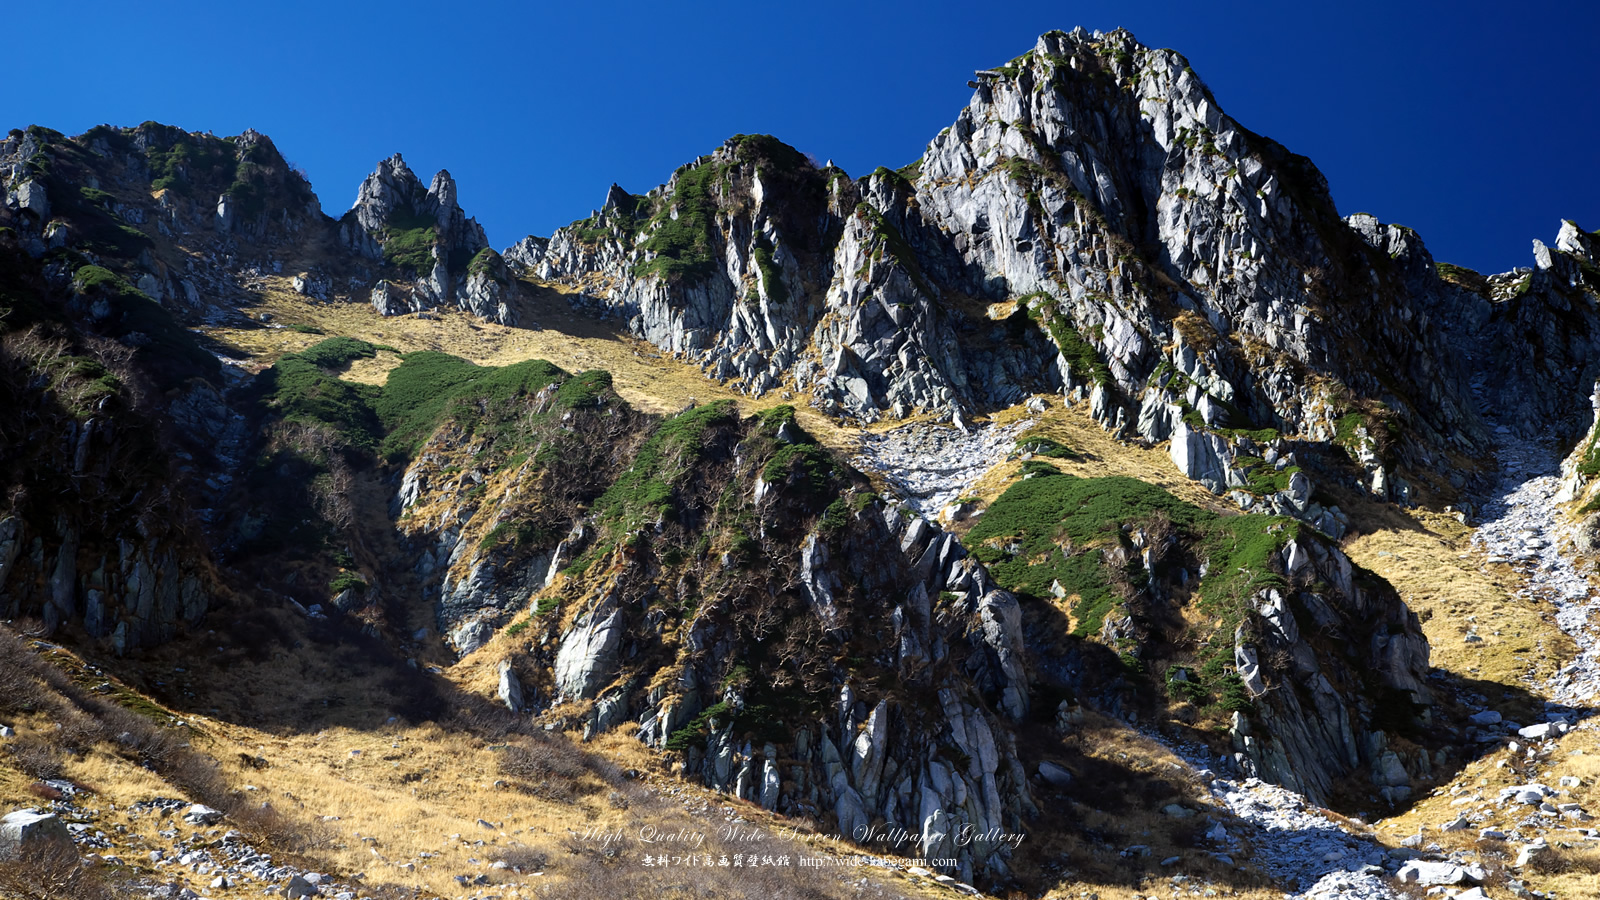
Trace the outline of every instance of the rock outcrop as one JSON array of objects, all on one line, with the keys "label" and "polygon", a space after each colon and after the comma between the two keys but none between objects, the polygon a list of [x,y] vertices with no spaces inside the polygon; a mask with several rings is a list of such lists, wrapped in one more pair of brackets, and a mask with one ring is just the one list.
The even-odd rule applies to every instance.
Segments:
[{"label": "rock outcrop", "polygon": [[[1118,433],[1156,442],[1172,440],[1179,468],[1220,493],[1236,493],[1263,448],[1237,445],[1232,436],[1247,430],[1282,456],[1295,441],[1344,446],[1363,469],[1361,487],[1391,500],[1410,501],[1413,478],[1430,478],[1438,454],[1481,452],[1488,439],[1467,388],[1464,365],[1440,338],[1425,296],[1444,290],[1414,232],[1361,216],[1339,219],[1321,176],[1309,162],[1229,119],[1180,54],[1142,47],[1127,32],[1095,33],[1050,33],[1012,64],[978,73],[972,102],[912,166],[851,181],[835,168],[819,168],[770,138],[738,136],[641,197],[613,187],[602,210],[545,240],[529,238],[504,254],[514,268],[577,287],[593,307],[625,316],[635,333],[755,395],[780,388],[808,393],[821,408],[866,421],[930,410],[947,418],[1013,403],[1029,390],[1061,390]],[[1310,483],[1236,495],[1340,533],[1339,513],[1310,503]]]},{"label": "rock outcrop", "polygon": [[482,228],[475,220],[467,217],[457,202],[457,186],[448,171],[440,170],[426,188],[398,153],[380,163],[361,185],[355,205],[339,220],[339,241],[350,253],[393,267],[408,277],[409,281],[381,281],[370,291],[371,304],[384,316],[442,306],[456,306],[502,324],[514,324],[516,314],[504,294],[511,282],[500,259],[489,247]]},{"label": "rock outcrop", "polygon": [[[105,269],[87,265],[71,281],[52,283],[54,272],[28,257],[13,238],[0,237],[0,407],[0,616],[37,620],[47,635],[67,627],[108,643],[117,654],[162,643],[206,614],[215,591],[208,551],[194,531],[203,514],[192,502],[209,470],[234,462],[226,455],[238,418],[218,403],[213,359],[198,351],[171,319],[156,314],[153,301]],[[166,388],[158,408],[138,392]]]},{"label": "rock outcrop", "polygon": [[757,395],[783,387],[804,392],[825,409],[865,421],[929,410],[949,419],[967,410],[1005,405],[1058,384],[1047,342],[1017,321],[999,322],[962,312],[928,276],[906,233],[907,205],[915,202],[904,177],[885,169],[857,183],[835,168],[818,168],[792,148],[766,135],[740,135],[675,173],[669,183],[640,196],[612,188],[603,210],[544,241],[530,237],[504,253],[508,264],[542,278],[580,286],[593,309],[625,317],[634,332],[665,349],[704,365],[708,374]]}]

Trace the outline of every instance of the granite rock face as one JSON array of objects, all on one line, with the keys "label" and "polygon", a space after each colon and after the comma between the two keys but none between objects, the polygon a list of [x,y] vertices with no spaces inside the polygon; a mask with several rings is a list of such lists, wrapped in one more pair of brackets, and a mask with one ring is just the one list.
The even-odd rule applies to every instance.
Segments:
[{"label": "granite rock face", "polygon": [[1254,706],[1248,715],[1235,714],[1230,732],[1240,772],[1295,790],[1315,802],[1327,804],[1338,779],[1354,772],[1368,776],[1386,801],[1396,804],[1408,798],[1413,777],[1432,773],[1428,750],[1416,750],[1405,758],[1389,748],[1389,734],[1379,722],[1428,722],[1433,700],[1427,682],[1430,649],[1417,617],[1387,585],[1364,585],[1354,577],[1352,563],[1337,547],[1307,534],[1276,550],[1269,568],[1285,574],[1286,586],[1257,591],[1251,613],[1235,634],[1234,663]]},{"label": "granite rock face", "polygon": [[513,324],[516,317],[506,294],[511,284],[499,255],[490,250],[482,226],[466,215],[457,202],[457,185],[447,170],[440,170],[426,188],[398,153],[380,163],[361,185],[354,205],[338,222],[339,241],[349,253],[396,268],[408,279],[380,281],[372,290],[371,303],[381,313],[388,315],[453,305],[500,324]]},{"label": "granite rock face", "polygon": [[[603,209],[545,240],[530,237],[504,253],[511,268],[577,288],[587,307],[624,317],[634,333],[752,394],[791,389],[836,414],[868,422],[928,411],[950,420],[1017,402],[1033,391],[1059,391],[1123,437],[1174,442],[1173,458],[1184,472],[1216,491],[1341,532],[1340,513],[1308,502],[1312,485],[1238,492],[1264,449],[1288,456],[1296,442],[1340,446],[1359,460],[1363,490],[1408,503],[1414,478],[1431,478],[1439,453],[1481,453],[1489,441],[1469,391],[1466,364],[1434,323],[1449,292],[1414,232],[1364,216],[1340,219],[1315,166],[1233,121],[1177,52],[1144,48],[1127,33],[1050,32],[1010,65],[977,73],[972,101],[915,164],[898,172],[882,169],[854,181],[763,136],[738,136],[643,196],[612,188]],[[1260,446],[1235,446],[1244,431]]]},{"label": "granite rock face", "polygon": [[668,183],[640,196],[613,188],[602,211],[544,240],[530,238],[505,251],[512,268],[580,287],[589,308],[626,318],[632,331],[658,346],[701,364],[709,374],[755,395],[782,388],[804,392],[823,408],[864,422],[929,410],[949,420],[963,411],[1017,402],[1033,391],[1057,387],[1052,351],[1040,334],[1016,321],[994,321],[958,310],[927,275],[906,234],[908,204],[916,203],[903,177],[886,170],[855,183],[837,168],[819,168],[791,148],[770,137],[741,135],[676,172]]}]

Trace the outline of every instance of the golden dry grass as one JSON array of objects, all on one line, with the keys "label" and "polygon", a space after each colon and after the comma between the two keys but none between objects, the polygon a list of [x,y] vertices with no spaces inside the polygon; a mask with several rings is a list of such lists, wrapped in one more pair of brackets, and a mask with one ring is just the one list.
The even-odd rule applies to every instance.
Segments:
[{"label": "golden dry grass", "polygon": [[[269,277],[259,302],[244,309],[253,319],[266,312],[272,321],[258,327],[216,326],[204,329],[207,335],[257,368],[264,368],[283,354],[303,350],[335,334],[390,346],[404,352],[427,350],[446,352],[481,365],[501,366],[530,359],[544,359],[572,372],[601,368],[611,373],[616,391],[637,408],[654,413],[675,413],[693,402],[703,403],[724,399],[734,400],[744,414],[786,403],[795,403],[800,424],[838,449],[853,448],[855,430],[806,406],[805,398],[772,391],[759,398],[748,397],[707,378],[698,367],[685,363],[626,333],[614,320],[600,320],[572,311],[567,299],[570,288],[529,282],[530,303],[524,327],[500,326],[459,310],[439,309],[423,315],[381,316],[368,304],[313,301],[290,290],[287,278]],[[380,353],[376,359],[359,361],[342,377],[378,385],[399,361],[391,354]],[[326,334],[309,334],[291,329],[290,324],[319,328]]]},{"label": "golden dry grass", "polygon": [[[1512,592],[1519,576],[1507,566],[1485,567],[1482,554],[1471,549],[1471,529],[1448,515],[1424,510],[1405,511],[1386,506],[1382,511],[1358,507],[1349,511],[1374,530],[1346,540],[1344,548],[1353,561],[1390,581],[1420,618],[1432,648],[1432,665],[1463,678],[1493,682],[1521,689],[1547,678],[1576,653],[1576,644],[1557,626],[1550,606],[1515,597]],[[1465,642],[1469,629],[1482,638],[1482,643]]]},{"label": "golden dry grass", "polygon": [[[640,874],[629,869],[643,846],[636,836],[642,824],[665,831],[698,830],[711,834],[707,849],[727,848],[714,833],[734,817],[766,831],[774,845],[791,824],[755,807],[669,777],[665,758],[631,739],[626,730],[597,738],[587,764],[562,736],[547,741],[553,759],[564,769],[559,777],[529,783],[504,773],[501,761],[506,743],[530,738],[487,739],[433,722],[328,727],[302,731],[255,727],[186,712],[193,747],[219,761],[222,779],[249,804],[268,803],[300,828],[309,843],[295,856],[258,844],[279,862],[330,873],[345,881],[360,872],[367,886],[389,884],[420,891],[422,896],[464,897],[479,890],[458,885],[456,875],[488,877],[501,897],[580,897],[600,866],[610,868],[612,881],[639,882]],[[242,880],[232,888],[209,888],[210,877],[176,866],[151,864],[150,850],[172,851],[173,840],[156,832],[175,827],[181,836],[212,840],[235,823],[196,828],[171,817],[132,813],[132,804],[155,797],[184,797],[182,791],[102,744],[81,755],[63,754],[61,776],[98,791],[83,804],[100,811],[94,826],[114,836],[114,850],[137,875],[182,884],[215,900],[260,896],[265,884]],[[0,804],[9,809],[39,803],[27,790],[34,781],[17,770],[8,754],[0,753]],[[895,885],[898,895],[944,896],[946,888],[930,893],[888,872],[857,869],[849,874]],[[842,852],[821,836],[799,832],[782,850],[820,856]],[[627,834],[623,857],[609,858],[599,841],[582,836],[589,831]],[[54,724],[43,714],[15,718],[20,737],[54,732]],[[511,861],[545,860],[536,870],[495,870],[490,864],[501,857]],[[617,775],[625,767],[644,773],[634,780]],[[76,664],[64,651],[55,657]]]},{"label": "golden dry grass", "polygon": [[[1483,853],[1492,873],[1488,888],[1491,896],[1503,895],[1497,883],[1508,877],[1523,881],[1530,889],[1549,892],[1558,898],[1600,897],[1600,846],[1582,832],[1595,823],[1553,817],[1544,820],[1546,840],[1560,851],[1540,864],[1511,869],[1519,843],[1479,842],[1477,829],[1496,826],[1509,834],[1515,830],[1531,841],[1535,832],[1518,824],[1529,817],[1529,807],[1513,803],[1499,805],[1494,802],[1502,789],[1532,782],[1543,783],[1561,792],[1555,803],[1578,803],[1591,814],[1600,808],[1600,731],[1585,725],[1546,745],[1549,751],[1530,760],[1524,747],[1514,753],[1504,748],[1466,765],[1450,784],[1439,787],[1403,815],[1386,820],[1378,826],[1379,836],[1391,846],[1425,828],[1425,843],[1438,843],[1447,850]],[[1472,809],[1488,810],[1489,815],[1464,832],[1440,832],[1437,827]],[[1578,777],[1582,783],[1576,787],[1558,787],[1561,777]],[[1458,806],[1451,802],[1460,798],[1473,798],[1474,803]]]}]

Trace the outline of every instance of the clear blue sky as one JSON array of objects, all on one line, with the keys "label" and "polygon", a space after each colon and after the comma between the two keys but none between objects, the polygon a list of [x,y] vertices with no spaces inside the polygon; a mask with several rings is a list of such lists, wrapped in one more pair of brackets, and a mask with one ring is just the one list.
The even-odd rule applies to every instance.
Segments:
[{"label": "clear blue sky", "polygon": [[1561,217],[1600,229],[1600,2],[1577,0],[1514,4],[1483,2],[1017,2],[945,0],[899,3],[525,3],[299,2],[109,3],[16,3],[6,12],[8,91],[0,107],[0,127],[39,123],[74,134],[103,122],[129,126],[148,119],[225,135],[256,127],[307,170],[328,212],[342,213],[376,161],[398,150],[424,179],[443,166],[457,177],[462,203],[500,247],[588,215],[613,181],[640,193],[733,133],[769,133],[856,174],[912,161],[970,98],[970,73],[1018,56],[1048,29],[1128,27],[1144,44],[1182,51],[1235,119],[1313,159],[1327,176],[1342,213],[1363,211],[1419,229],[1437,258],[1489,271],[1531,264],[1531,238],[1553,242]]}]

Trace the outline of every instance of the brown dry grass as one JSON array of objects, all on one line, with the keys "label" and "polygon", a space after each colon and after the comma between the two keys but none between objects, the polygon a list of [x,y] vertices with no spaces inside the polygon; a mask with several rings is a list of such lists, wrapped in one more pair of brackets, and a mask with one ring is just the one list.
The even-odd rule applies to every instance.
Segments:
[{"label": "brown dry grass", "polygon": [[[1543,746],[1547,749],[1530,760],[1524,748],[1515,754],[1504,748],[1467,765],[1450,784],[1439,787],[1406,813],[1379,824],[1380,837],[1392,845],[1421,828],[1426,830],[1425,843],[1438,843],[1447,850],[1481,853],[1491,873],[1489,895],[1501,896],[1505,891],[1496,889],[1505,877],[1524,881],[1529,889],[1549,892],[1558,897],[1600,897],[1600,847],[1582,832],[1594,823],[1554,818],[1545,819],[1546,839],[1554,849],[1549,857],[1521,869],[1509,868],[1520,844],[1477,841],[1478,828],[1493,826],[1510,833],[1515,830],[1531,841],[1535,831],[1518,825],[1528,818],[1528,807],[1513,804],[1499,805],[1493,802],[1503,788],[1534,782],[1545,784],[1559,791],[1556,803],[1576,802],[1592,815],[1600,806],[1600,731],[1588,723]],[[1489,813],[1467,831],[1447,833],[1437,827],[1472,809]],[[1558,788],[1561,777],[1579,777],[1579,787]],[[1474,798],[1472,803],[1462,806],[1451,805],[1457,798]]]},{"label": "brown dry grass", "polygon": [[[1482,554],[1471,549],[1471,529],[1447,514],[1362,504],[1347,511],[1374,530],[1347,540],[1344,546],[1353,561],[1390,581],[1420,618],[1432,648],[1432,665],[1467,679],[1487,681],[1522,689],[1531,682],[1546,679],[1577,652],[1574,642],[1557,627],[1550,606],[1517,598],[1511,592],[1518,576],[1506,566],[1485,567]],[[1464,641],[1469,628],[1484,639],[1479,644]]]},{"label": "brown dry grass", "polygon": [[[486,322],[460,310],[435,310],[424,316],[382,317],[366,303],[327,303],[311,300],[290,290],[287,279],[273,277],[259,302],[245,309],[252,316],[271,315],[270,325],[246,327],[239,325],[206,328],[206,334],[256,367],[266,367],[283,354],[303,350],[335,334],[391,346],[403,352],[431,350],[449,353],[481,365],[501,366],[530,359],[545,359],[571,372],[602,368],[612,374],[615,390],[637,408],[659,414],[677,412],[692,402],[705,403],[722,399],[734,399],[744,414],[785,403],[795,403],[801,424],[834,447],[851,448],[857,431],[807,407],[804,397],[785,397],[777,390],[758,398],[747,397],[707,378],[699,368],[676,359],[619,329],[618,324],[573,312],[563,286],[531,282],[527,327],[508,327]],[[344,377],[365,383],[381,383],[398,361],[392,354],[380,353],[377,359],[358,361]],[[307,324],[327,333],[307,334],[282,326]]]}]

